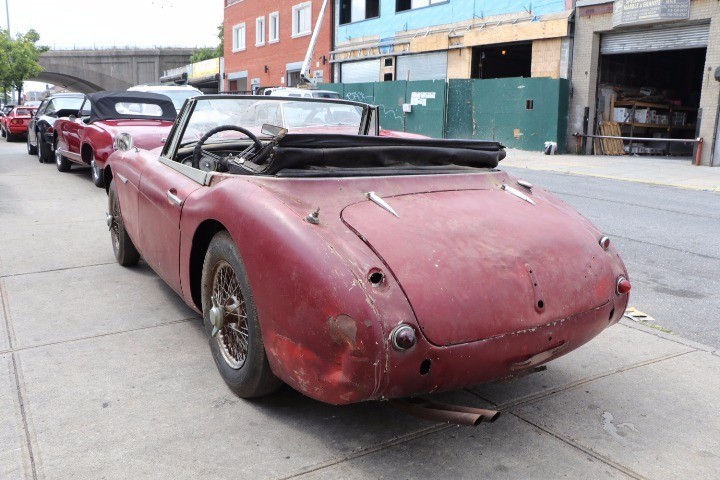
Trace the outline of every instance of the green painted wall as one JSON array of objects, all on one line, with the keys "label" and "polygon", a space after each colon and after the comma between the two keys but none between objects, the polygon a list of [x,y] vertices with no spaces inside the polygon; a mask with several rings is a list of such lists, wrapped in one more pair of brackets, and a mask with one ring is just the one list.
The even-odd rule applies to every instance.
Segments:
[{"label": "green painted wall", "polygon": [[[435,138],[443,138],[445,133],[446,81],[393,81],[351,84],[343,84],[342,90],[338,88],[338,84],[322,84],[318,88],[336,90],[347,100],[359,101],[374,104],[380,106],[380,125],[382,129],[401,131],[423,134]],[[403,113],[403,104],[411,104],[411,112]]]},{"label": "green painted wall", "polygon": [[[542,150],[546,141],[558,142],[558,151],[565,151],[565,139],[568,119],[569,89],[569,82],[564,79],[536,78],[508,78],[506,79],[472,80],[471,94],[472,100],[472,138],[501,141],[505,146],[526,150]],[[467,134],[466,126],[454,129],[448,128],[448,131],[458,131]],[[457,85],[464,93],[468,90],[466,85]]]},{"label": "green painted wall", "polygon": [[[340,92],[344,98],[379,105],[381,112],[380,125],[385,129],[418,133],[436,138],[469,138],[499,141],[508,147],[529,150],[543,150],[545,141],[555,141],[558,145],[558,151],[565,152],[569,102],[569,81],[562,79],[536,78],[509,78],[484,80],[464,79],[445,81],[404,81],[351,84],[325,84],[319,87]],[[402,103],[411,104],[411,113],[402,113]]]}]

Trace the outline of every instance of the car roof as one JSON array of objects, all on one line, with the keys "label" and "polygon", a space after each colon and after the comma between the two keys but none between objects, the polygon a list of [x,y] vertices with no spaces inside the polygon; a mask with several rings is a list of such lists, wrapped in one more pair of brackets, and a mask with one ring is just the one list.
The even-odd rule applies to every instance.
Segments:
[{"label": "car roof", "polygon": [[196,88],[189,85],[137,85],[128,88],[127,91],[143,91],[166,90],[191,90],[200,92],[200,90]]}]

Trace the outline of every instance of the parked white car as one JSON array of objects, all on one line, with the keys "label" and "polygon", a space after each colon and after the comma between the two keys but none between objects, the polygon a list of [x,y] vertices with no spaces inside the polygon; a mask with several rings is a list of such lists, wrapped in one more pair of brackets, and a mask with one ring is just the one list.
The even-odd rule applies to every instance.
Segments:
[{"label": "parked white car", "polygon": [[179,111],[183,105],[186,99],[198,96],[203,94],[203,92],[189,85],[138,85],[126,89],[129,91],[137,91],[157,93],[168,96],[172,101],[177,111]]},{"label": "parked white car", "polygon": [[303,88],[285,87],[279,87],[275,88],[266,88],[263,93],[265,95],[290,97],[313,98],[338,99],[341,98],[338,92],[327,90],[307,89]]}]

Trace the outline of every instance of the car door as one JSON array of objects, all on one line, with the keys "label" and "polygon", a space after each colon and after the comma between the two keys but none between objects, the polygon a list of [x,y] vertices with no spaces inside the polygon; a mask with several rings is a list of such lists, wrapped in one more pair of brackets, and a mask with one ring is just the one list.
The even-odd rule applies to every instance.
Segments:
[{"label": "car door", "polygon": [[[76,118],[71,121],[62,122],[61,131],[66,143],[67,152],[71,154],[68,156],[77,161],[80,160],[80,141],[81,131],[85,126],[81,118]],[[89,109],[89,100],[85,99],[80,111],[84,110],[85,108]]]},{"label": "car door", "polygon": [[187,170],[198,173],[202,172],[161,157],[157,161],[149,163],[142,173],[138,200],[139,218],[142,229],[143,244],[141,252],[144,259],[169,286],[181,294],[179,270],[180,232],[180,220],[185,200],[195,191],[203,187],[197,175],[193,178],[184,172]]},{"label": "car door", "polygon": [[38,108],[31,119],[28,125],[28,144],[35,146],[38,145],[36,133],[37,129],[37,124],[38,120],[44,113],[49,102],[49,99],[45,99]]}]

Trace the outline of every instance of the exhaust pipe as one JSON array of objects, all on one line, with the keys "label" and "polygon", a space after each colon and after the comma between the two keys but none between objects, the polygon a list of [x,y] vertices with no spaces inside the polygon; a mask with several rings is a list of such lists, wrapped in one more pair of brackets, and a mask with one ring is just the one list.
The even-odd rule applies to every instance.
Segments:
[{"label": "exhaust pipe", "polygon": [[435,422],[453,424],[465,426],[476,426],[483,422],[493,422],[499,417],[501,412],[491,410],[455,405],[443,404],[419,398],[391,399],[390,404],[399,410],[414,416]]}]

